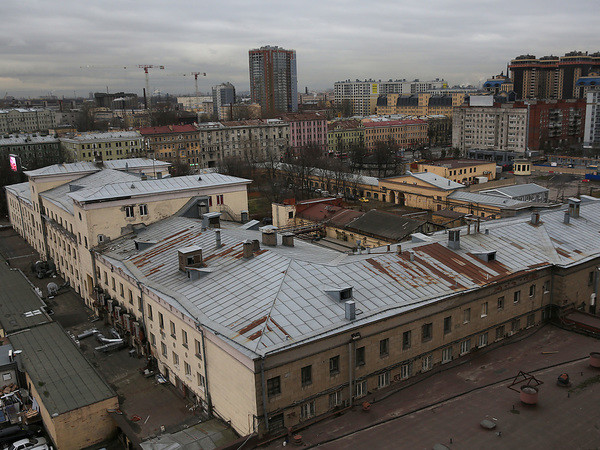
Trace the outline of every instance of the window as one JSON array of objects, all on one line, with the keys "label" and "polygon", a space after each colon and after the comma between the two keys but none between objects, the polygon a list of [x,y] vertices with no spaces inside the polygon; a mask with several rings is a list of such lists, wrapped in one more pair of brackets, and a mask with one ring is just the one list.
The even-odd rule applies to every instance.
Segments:
[{"label": "window", "polygon": [[204,388],[205,384],[205,380],[204,376],[197,372],[197,383],[200,387]]},{"label": "window", "polygon": [[149,320],[153,320],[153,314],[152,307],[149,303],[147,306],[148,306],[148,316]]},{"label": "window", "polygon": [[224,204],[223,197],[223,196],[221,193],[220,195],[216,195],[217,205],[221,205]]},{"label": "window", "polygon": [[484,333],[479,336],[478,345],[479,347],[483,347],[487,345],[488,343],[488,332]]},{"label": "window", "polygon": [[173,355],[173,362],[175,366],[179,366],[179,356],[175,353],[173,351],[172,357]]},{"label": "window", "polygon": [[187,376],[191,376],[191,367],[188,363],[184,361],[184,367],[185,375]]},{"label": "window", "polygon": [[142,313],[143,313],[143,305],[142,298],[140,297],[138,297],[138,311]]},{"label": "window", "polygon": [[362,381],[356,382],[355,387],[355,397],[358,398],[365,396],[367,393],[367,382],[368,381],[364,380]]},{"label": "window", "polygon": [[422,358],[422,371],[424,372],[429,370],[432,368],[433,356],[432,354],[428,354]]},{"label": "window", "polygon": [[401,367],[401,377],[402,379],[406,379],[412,376],[412,362],[408,362],[410,363],[404,364]]},{"label": "window", "polygon": [[543,292],[544,294],[549,293],[549,289],[550,283],[549,281],[545,281],[543,285]]},{"label": "window", "polygon": [[387,339],[380,340],[380,357],[384,357],[389,355],[389,338],[385,338]]},{"label": "window", "polygon": [[164,357],[167,357],[167,348],[165,344],[163,343],[165,342],[161,342],[161,352]]},{"label": "window", "polygon": [[335,392],[331,394],[329,394],[329,409],[332,409],[342,404],[342,391],[340,390]]},{"label": "window", "polygon": [[424,342],[428,341],[432,339],[432,323],[427,323],[423,325],[422,326],[422,342]]},{"label": "window", "polygon": [[497,329],[496,327],[496,340],[499,341],[499,340],[504,338],[504,325],[500,325]]},{"label": "window", "polygon": [[186,348],[188,348],[188,338],[187,333],[186,331],[182,329],[182,345]]},{"label": "window", "polygon": [[339,355],[337,355],[329,359],[329,368],[330,376],[332,376],[338,374],[340,370],[339,367],[340,358]]},{"label": "window", "polygon": [[520,300],[520,291],[516,291],[515,293],[514,291],[514,303],[517,304]]},{"label": "window", "polygon": [[132,304],[133,304],[133,295],[131,290],[129,289],[128,288],[128,293],[129,303]]},{"label": "window", "polygon": [[148,215],[148,209],[146,204],[141,204],[143,205],[139,205],[139,213],[141,216],[145,216]]},{"label": "window", "polygon": [[365,365],[365,346],[357,348],[355,353],[356,355],[356,367],[360,366]]},{"label": "window", "polygon": [[450,346],[451,347],[447,347],[442,350],[442,364],[450,362],[453,358],[452,351],[452,347]]},{"label": "window", "polygon": [[465,324],[470,322],[470,316],[471,310],[472,309],[468,308],[463,311],[463,323]]},{"label": "window", "polygon": [[378,375],[378,388],[383,388],[389,386],[390,382],[390,373],[391,372],[387,371]]},{"label": "window", "polygon": [[482,318],[487,316],[488,312],[488,302],[484,302],[483,304],[482,302],[481,315]]},{"label": "window", "polygon": [[514,319],[511,323],[511,330],[513,333],[519,331],[520,329],[520,319]]},{"label": "window", "polygon": [[310,385],[312,382],[312,366],[310,365],[301,368],[301,380],[302,386]]},{"label": "window", "polygon": [[504,296],[502,296],[498,298],[497,303],[497,307],[498,311],[500,311],[504,309]]},{"label": "window", "polygon": [[164,329],[164,318],[162,313],[159,313],[159,327],[162,329]]},{"label": "window", "polygon": [[460,354],[463,355],[469,352],[471,347],[471,340],[469,339],[462,341],[460,345]]},{"label": "window", "polygon": [[149,333],[151,345],[154,347],[156,347],[156,339],[154,334],[153,333]]},{"label": "window", "polygon": [[114,291],[116,291],[116,285],[115,278],[113,277],[111,277],[111,283],[113,292]]},{"label": "window", "polygon": [[534,325],[535,323],[535,314],[532,313],[527,316],[527,327],[530,327]]},{"label": "window", "polygon": [[452,317],[450,316],[444,318],[444,326],[443,331],[444,329],[444,334],[447,334],[451,332],[452,328]]},{"label": "window", "polygon": [[315,416],[315,402],[313,399],[313,401],[306,403],[301,406],[300,416],[301,420],[305,420],[311,418]]},{"label": "window", "polygon": [[126,206],[125,209],[125,213],[127,218],[131,218],[134,217],[134,207],[132,206]]},{"label": "window", "polygon": [[535,294],[536,289],[536,285],[531,285],[529,289],[529,297],[533,297]]},{"label": "window", "polygon": [[202,359],[201,344],[198,340],[195,339],[195,356],[200,359]]},{"label": "window", "polygon": [[403,350],[410,349],[411,347],[411,332],[410,330],[403,333],[402,342],[402,346]]},{"label": "window", "polygon": [[124,297],[124,287],[122,283],[119,283],[120,292],[120,296],[123,297]]},{"label": "window", "polygon": [[267,396],[270,398],[280,394],[281,392],[280,376],[276,376],[267,380]]},{"label": "window", "polygon": [[592,271],[590,271],[588,277],[588,284],[589,286],[593,285],[594,281],[594,272]]}]

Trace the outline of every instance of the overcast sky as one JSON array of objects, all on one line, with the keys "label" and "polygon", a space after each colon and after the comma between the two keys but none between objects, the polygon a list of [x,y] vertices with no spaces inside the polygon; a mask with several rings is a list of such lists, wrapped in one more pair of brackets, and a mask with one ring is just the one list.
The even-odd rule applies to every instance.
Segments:
[{"label": "overcast sky", "polygon": [[332,88],[334,81],[359,78],[387,79],[392,78],[423,79],[444,78],[451,84],[476,84],[505,69],[508,60],[524,53],[561,55],[570,50],[600,51],[598,28],[600,0],[572,0],[568,2],[551,0],[459,0],[363,1],[345,0],[262,1],[240,0],[201,1],[197,0],[0,0],[0,95],[33,96],[48,94],[86,96],[91,91],[133,91],[141,94],[145,82],[144,75],[138,64],[165,65],[165,70],[150,71],[150,89],[177,94],[195,92],[193,77],[180,74],[198,71],[208,73],[199,83],[200,91],[208,91],[211,86],[230,80],[239,91],[248,89],[248,50],[268,44],[297,50],[298,90]]}]

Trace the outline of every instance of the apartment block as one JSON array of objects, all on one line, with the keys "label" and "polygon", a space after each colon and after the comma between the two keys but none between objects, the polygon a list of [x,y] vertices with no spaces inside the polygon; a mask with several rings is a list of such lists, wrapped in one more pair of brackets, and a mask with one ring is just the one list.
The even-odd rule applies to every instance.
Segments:
[{"label": "apartment block", "polygon": [[0,134],[21,133],[36,133],[40,132],[45,133],[56,126],[55,112],[48,109],[32,109],[16,108],[14,109],[0,109]]},{"label": "apartment block", "polygon": [[395,94],[415,94],[432,90],[447,88],[447,84],[444,80],[438,79],[430,81],[424,81],[416,80],[412,81],[400,80],[390,80],[386,81],[376,80],[358,80],[352,81],[348,80],[344,81],[339,81],[334,83],[334,102],[337,107],[341,106],[346,102],[350,102],[352,109],[352,114],[357,115],[368,115],[376,113],[377,100],[380,95]]},{"label": "apartment block", "polygon": [[328,152],[337,156],[344,154],[348,154],[349,150],[354,146],[360,146],[364,144],[364,128],[359,120],[337,120],[329,122],[327,126],[328,128],[327,134],[328,138]]},{"label": "apartment block", "polygon": [[584,147],[600,147],[600,90],[595,90],[587,93],[586,98],[585,124],[584,131]]},{"label": "apartment block", "polygon": [[427,130],[428,126],[426,121],[417,119],[411,120],[367,120],[363,121],[364,131],[364,137],[365,149],[373,150],[378,142],[386,142],[390,141],[396,144],[401,148],[408,148],[418,146],[427,143],[428,137]]},{"label": "apartment block", "polygon": [[533,150],[548,150],[559,147],[566,147],[579,144],[584,140],[586,101],[582,99],[571,99],[567,100],[533,100],[525,102],[516,102],[513,107],[527,107],[528,113],[528,149]]},{"label": "apartment block", "polygon": [[213,115],[220,120],[224,119],[223,112],[225,108],[234,104],[236,100],[235,87],[230,83],[223,83],[213,87],[212,90]]},{"label": "apartment block", "polygon": [[22,166],[28,169],[38,168],[62,161],[60,146],[60,140],[52,136],[43,136],[35,134],[30,134],[18,135],[17,134],[0,136],[0,161],[4,164],[8,165],[9,154],[15,154],[20,158]]},{"label": "apartment block", "polygon": [[397,115],[395,114],[420,116],[431,115],[443,115],[451,117],[453,112],[453,108],[463,105],[465,100],[466,94],[462,93],[454,93],[446,95],[434,95],[430,93],[420,93],[416,94],[389,94],[379,96],[377,100],[376,115]]},{"label": "apartment block", "polygon": [[92,161],[97,157],[107,160],[135,158],[136,157],[145,156],[146,150],[142,136],[138,131],[118,131],[116,132],[99,132],[79,133],[72,136],[67,136],[60,138],[61,145],[66,158],[70,161]]},{"label": "apartment block", "polygon": [[176,161],[196,167],[215,167],[218,158],[216,156],[212,158],[202,152],[199,142],[199,135],[197,127],[193,125],[170,125],[166,126],[140,128],[139,132],[144,139],[149,151],[158,159],[169,161]]},{"label": "apartment block", "polygon": [[308,146],[314,146],[321,150],[324,154],[327,150],[328,143],[327,138],[327,120],[325,116],[319,113],[289,113],[278,116],[283,121],[289,123],[290,133],[289,145],[292,152],[295,153]]}]

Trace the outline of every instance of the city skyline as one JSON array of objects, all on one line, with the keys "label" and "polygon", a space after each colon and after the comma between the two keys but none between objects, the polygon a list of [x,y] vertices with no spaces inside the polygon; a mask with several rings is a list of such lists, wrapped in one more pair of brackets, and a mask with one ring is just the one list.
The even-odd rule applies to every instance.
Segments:
[{"label": "city skyline", "polygon": [[[594,52],[600,50],[591,31],[600,5],[576,0],[567,11],[556,2],[503,2],[503,11],[492,9],[497,3],[468,1],[452,4],[446,1],[429,2],[426,6],[405,2],[306,2],[296,5],[263,2],[258,5],[237,1],[227,1],[210,10],[201,7],[190,13],[189,3],[178,1],[165,5],[160,1],[147,2],[142,10],[138,3],[105,1],[100,5],[76,2],[20,2],[9,0],[3,5],[5,24],[0,32],[0,56],[3,62],[0,72],[0,96],[76,95],[86,97],[91,91],[132,91],[140,94],[145,83],[143,70],[137,64],[165,65],[165,70],[150,70],[150,90],[180,94],[193,94],[195,87],[191,71],[207,72],[198,87],[204,93],[215,85],[229,81],[240,91],[249,91],[248,49],[274,44],[297,52],[298,89],[333,89],[333,82],[348,79],[426,79],[443,78],[451,84],[478,84],[503,70],[511,59],[521,54],[560,55],[573,50]],[[519,14],[502,14],[513,9]]]}]

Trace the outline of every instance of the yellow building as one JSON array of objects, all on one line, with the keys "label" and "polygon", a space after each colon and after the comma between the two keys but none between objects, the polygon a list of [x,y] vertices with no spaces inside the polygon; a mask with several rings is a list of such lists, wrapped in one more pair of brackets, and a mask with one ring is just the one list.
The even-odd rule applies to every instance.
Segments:
[{"label": "yellow building", "polygon": [[329,153],[337,156],[348,155],[349,150],[354,146],[362,146],[364,143],[364,128],[359,120],[338,120],[334,121],[328,122],[327,128],[328,148]]},{"label": "yellow building", "polygon": [[441,95],[437,95],[430,93],[406,94],[396,94],[396,93],[378,96],[376,114],[381,116],[394,115],[426,116],[429,115],[443,115],[451,117],[453,112],[454,107],[461,106],[464,102],[467,94],[460,92]]},{"label": "yellow building", "polygon": [[142,136],[136,131],[120,131],[116,132],[92,132],[77,134],[73,136],[60,138],[62,148],[65,153],[65,158],[70,161],[93,161],[96,156],[100,157],[105,160],[127,159],[136,157],[145,156],[146,150],[143,144]]},{"label": "yellow building", "polygon": [[490,181],[496,179],[496,163],[493,161],[485,161],[461,159],[444,160],[422,163],[417,163],[411,164],[411,169],[415,168],[417,172],[429,172],[448,179],[458,183],[467,184],[473,184],[478,183],[480,179],[483,181]]},{"label": "yellow building", "polygon": [[428,122],[421,120],[416,119],[412,120],[367,120],[363,121],[364,131],[364,141],[366,150],[373,150],[378,142],[393,142],[401,148],[405,148],[417,146],[427,143],[428,139]]}]

